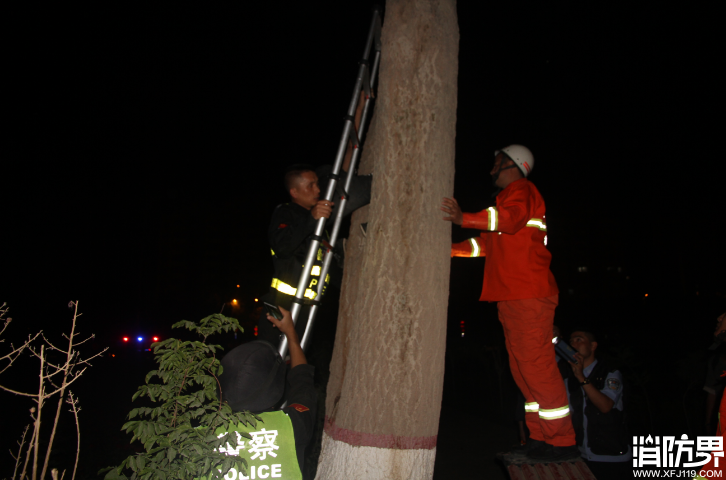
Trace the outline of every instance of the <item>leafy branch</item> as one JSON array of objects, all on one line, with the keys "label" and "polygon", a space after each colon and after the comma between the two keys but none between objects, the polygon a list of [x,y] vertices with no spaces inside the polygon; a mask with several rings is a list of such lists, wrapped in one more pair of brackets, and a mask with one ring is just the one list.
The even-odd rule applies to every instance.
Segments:
[{"label": "leafy branch", "polygon": [[[133,396],[134,401],[143,397],[149,406],[142,406],[132,409],[122,429],[133,435],[131,442],[139,441],[145,451],[128,457],[118,466],[104,469],[99,473],[107,472],[104,480],[127,480],[221,478],[233,467],[240,471],[247,472],[247,460],[241,457],[227,454],[223,450],[236,451],[238,435],[234,433],[216,434],[220,429],[229,432],[240,423],[256,427],[259,417],[248,412],[233,412],[229,405],[220,401],[218,377],[222,372],[222,366],[215,353],[222,347],[206,343],[208,336],[241,328],[236,319],[217,314],[206,317],[199,322],[183,321],[174,324],[172,328],[184,328],[201,336],[201,341],[186,341],[170,338],[152,345],[158,369],[148,372],[144,383]],[[130,473],[128,478],[123,472]]]}]

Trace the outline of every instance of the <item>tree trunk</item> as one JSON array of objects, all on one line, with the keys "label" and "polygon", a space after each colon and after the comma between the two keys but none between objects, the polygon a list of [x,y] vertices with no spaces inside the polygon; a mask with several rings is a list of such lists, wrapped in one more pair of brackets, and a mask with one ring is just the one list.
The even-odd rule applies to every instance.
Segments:
[{"label": "tree trunk", "polygon": [[[458,31],[455,0],[388,0],[382,36],[382,55],[378,97],[359,173],[374,173],[371,205],[354,213],[348,245],[337,332],[327,396],[325,429],[317,479],[423,479],[432,477],[442,394],[450,261],[450,223],[442,221],[441,198],[453,194],[458,55]],[[364,237],[358,225],[367,222],[367,233]]]}]

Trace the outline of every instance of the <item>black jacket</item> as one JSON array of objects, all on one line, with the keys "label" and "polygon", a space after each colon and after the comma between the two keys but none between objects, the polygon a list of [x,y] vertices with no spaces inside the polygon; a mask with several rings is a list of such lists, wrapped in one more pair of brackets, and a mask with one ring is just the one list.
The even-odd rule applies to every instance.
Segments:
[{"label": "black jacket", "polygon": [[317,391],[314,385],[314,367],[306,364],[297,366],[289,371],[287,378],[287,398],[288,406],[282,409],[290,418],[294,432],[297,456],[301,471],[304,467],[305,450],[311,439],[315,425],[317,405]]},{"label": "black jacket", "polygon": [[[273,284],[276,280],[290,286],[295,289],[298,283],[309,245],[309,237],[314,234],[316,222],[308,210],[295,203],[286,203],[278,206],[273,213],[268,230],[268,238],[273,260],[274,271]],[[281,292],[273,285],[265,300],[290,310],[292,296]],[[323,246],[318,251],[314,265],[322,266]],[[316,291],[319,277],[313,276],[309,287]]]}]

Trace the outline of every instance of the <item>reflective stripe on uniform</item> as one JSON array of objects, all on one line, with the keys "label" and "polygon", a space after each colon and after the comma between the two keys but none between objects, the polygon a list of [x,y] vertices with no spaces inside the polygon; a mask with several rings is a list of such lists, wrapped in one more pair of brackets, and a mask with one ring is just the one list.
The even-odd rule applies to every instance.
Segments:
[{"label": "reflective stripe on uniform", "polygon": [[314,276],[320,276],[321,271],[321,267],[317,265],[313,266],[313,267],[311,271],[311,275]]},{"label": "reflective stripe on uniform", "polygon": [[[271,287],[282,293],[294,296],[296,295],[297,289],[276,278],[272,278]],[[318,295],[308,287],[305,291],[304,297],[311,299],[313,299]]]},{"label": "reflective stripe on uniform", "polygon": [[275,254],[274,250],[272,248],[271,251],[272,256],[276,255]]},{"label": "reflective stripe on uniform", "polygon": [[547,230],[546,222],[542,219],[536,218],[532,218],[527,222],[526,226],[529,227],[533,227],[546,232]]},{"label": "reflective stripe on uniform", "polygon": [[471,238],[469,241],[472,247],[471,257],[478,257],[480,256],[480,252],[481,250],[476,240],[477,239]]},{"label": "reflective stripe on uniform", "polygon": [[570,413],[569,406],[559,407],[561,408],[549,409],[539,409],[539,418],[546,420],[552,420],[567,417]]},{"label": "reflective stripe on uniform", "polygon": [[494,207],[488,207],[487,209],[489,212],[489,230],[492,231],[496,231],[498,226],[498,212],[496,208]]},{"label": "reflective stripe on uniform", "polygon": [[536,402],[529,402],[525,403],[525,412],[530,412],[534,413],[539,411],[539,404]]}]

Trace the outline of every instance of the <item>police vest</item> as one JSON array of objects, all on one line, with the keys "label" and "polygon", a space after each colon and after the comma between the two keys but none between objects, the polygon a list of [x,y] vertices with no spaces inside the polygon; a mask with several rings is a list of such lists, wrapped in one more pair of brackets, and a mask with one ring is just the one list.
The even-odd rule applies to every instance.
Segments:
[{"label": "police vest", "polygon": [[[582,446],[584,442],[584,421],[583,416],[587,415],[587,430],[588,446],[593,454],[614,456],[623,455],[628,451],[628,442],[630,438],[628,430],[625,412],[627,405],[626,397],[627,385],[623,385],[623,412],[614,407],[607,413],[602,413],[592,402],[587,401],[579,382],[570,368],[567,386],[570,394],[570,407],[572,423],[576,434],[576,444]],[[599,391],[603,389],[608,374],[611,370],[604,361],[599,360],[588,377],[594,387]]]},{"label": "police vest", "polygon": [[[242,455],[248,461],[248,471],[246,476],[232,467],[225,476],[225,480],[253,480],[264,479],[302,480],[302,475],[297,458],[293,428],[290,418],[282,410],[258,414],[264,421],[258,423],[256,428],[249,425],[238,424],[232,431],[248,433],[251,439],[246,438],[238,433],[237,438],[238,447],[234,448],[228,443],[226,448],[220,446],[219,451],[231,455]],[[219,427],[214,433],[218,436],[225,435],[229,431],[223,427]]]}]

